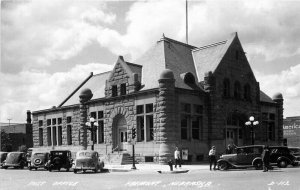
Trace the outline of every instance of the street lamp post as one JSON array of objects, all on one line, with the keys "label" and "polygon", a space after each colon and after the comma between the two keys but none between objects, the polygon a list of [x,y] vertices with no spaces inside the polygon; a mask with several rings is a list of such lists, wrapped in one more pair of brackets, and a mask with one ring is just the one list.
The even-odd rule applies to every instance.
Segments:
[{"label": "street lamp post", "polygon": [[254,145],[254,128],[253,130],[254,126],[255,126],[259,124],[259,122],[254,120],[256,119],[252,116],[250,116],[249,119],[250,120],[245,123],[246,126],[250,126],[251,128],[251,135],[252,145]]},{"label": "street lamp post", "polygon": [[93,140],[95,140],[94,135],[97,129],[98,125],[98,124],[93,117],[90,117],[89,122],[86,122],[87,129],[91,131],[91,137],[92,143],[91,150],[94,150],[94,145],[95,141]]}]

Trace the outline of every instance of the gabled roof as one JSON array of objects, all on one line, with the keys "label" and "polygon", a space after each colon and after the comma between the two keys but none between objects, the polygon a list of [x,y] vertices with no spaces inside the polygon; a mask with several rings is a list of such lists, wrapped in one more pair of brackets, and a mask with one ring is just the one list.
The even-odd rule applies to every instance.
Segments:
[{"label": "gabled roof", "polygon": [[260,102],[275,103],[272,99],[273,98],[271,98],[262,91],[260,91]]},{"label": "gabled roof", "polygon": [[161,74],[163,70],[168,69],[172,70],[174,74],[175,80],[175,86],[179,88],[192,89],[191,87],[185,84],[180,76],[182,73],[191,72],[195,77],[197,83],[197,77],[196,72],[193,61],[191,50],[196,47],[190,45],[167,38],[163,36],[158,42],[143,55],[138,59],[134,62],[143,66],[142,73],[142,78],[141,82],[144,87],[142,90],[154,88],[157,88],[159,84],[158,81]]},{"label": "gabled roof", "polygon": [[193,49],[193,56],[195,67],[196,69],[199,82],[204,80],[204,74],[210,71],[214,72],[218,66],[234,39],[237,37],[237,33],[233,33],[229,39],[208,45]]},{"label": "gabled roof", "polygon": [[79,96],[81,92],[82,89],[88,88],[92,91],[93,95],[92,99],[102,98],[105,97],[105,87],[106,81],[108,78],[111,72],[111,71],[107,72],[106,72],[94,75],[90,78],[79,88],[77,90],[63,105],[66,106],[70,105],[79,104]]}]

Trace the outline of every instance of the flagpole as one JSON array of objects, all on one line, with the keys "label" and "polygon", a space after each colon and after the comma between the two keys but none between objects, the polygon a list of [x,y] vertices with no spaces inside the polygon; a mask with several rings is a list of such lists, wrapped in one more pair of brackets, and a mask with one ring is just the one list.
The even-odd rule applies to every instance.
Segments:
[{"label": "flagpole", "polygon": [[186,0],[186,44],[188,44],[188,1]]}]

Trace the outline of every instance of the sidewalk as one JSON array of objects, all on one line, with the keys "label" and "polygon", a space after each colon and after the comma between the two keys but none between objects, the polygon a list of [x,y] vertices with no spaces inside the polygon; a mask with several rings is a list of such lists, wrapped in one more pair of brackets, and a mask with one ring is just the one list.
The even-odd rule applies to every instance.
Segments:
[{"label": "sidewalk", "polygon": [[[114,165],[106,164],[104,168],[109,170],[111,172],[129,172],[133,171],[138,172],[155,172],[160,171],[165,172],[170,171],[170,167],[168,165],[152,164],[135,164],[136,168],[134,171],[134,169],[130,169],[132,168],[132,164],[122,165]],[[177,170],[179,174],[183,170],[195,171],[193,170],[209,170],[209,165],[207,164],[196,164],[194,165],[182,165],[182,167],[180,169],[177,165],[177,169],[175,169],[173,164],[173,170],[175,174]]]}]

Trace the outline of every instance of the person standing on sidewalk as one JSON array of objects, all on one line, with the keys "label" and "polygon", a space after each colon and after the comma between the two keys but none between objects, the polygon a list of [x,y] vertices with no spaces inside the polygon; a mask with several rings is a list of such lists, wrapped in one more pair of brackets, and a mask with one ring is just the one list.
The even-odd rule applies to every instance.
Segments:
[{"label": "person standing on sidewalk", "polygon": [[265,146],[263,151],[262,154],[263,168],[263,172],[267,172],[269,168],[270,154],[270,150],[269,152],[268,146]]},{"label": "person standing on sidewalk", "polygon": [[179,152],[178,147],[176,147],[174,154],[175,164],[175,168],[177,168],[177,163],[181,169],[181,164],[180,151]]},{"label": "person standing on sidewalk", "polygon": [[209,152],[209,158],[210,166],[210,170],[212,170],[212,163],[213,165],[214,163],[214,168],[213,169],[216,170],[216,150],[215,146],[212,146],[211,150]]}]

